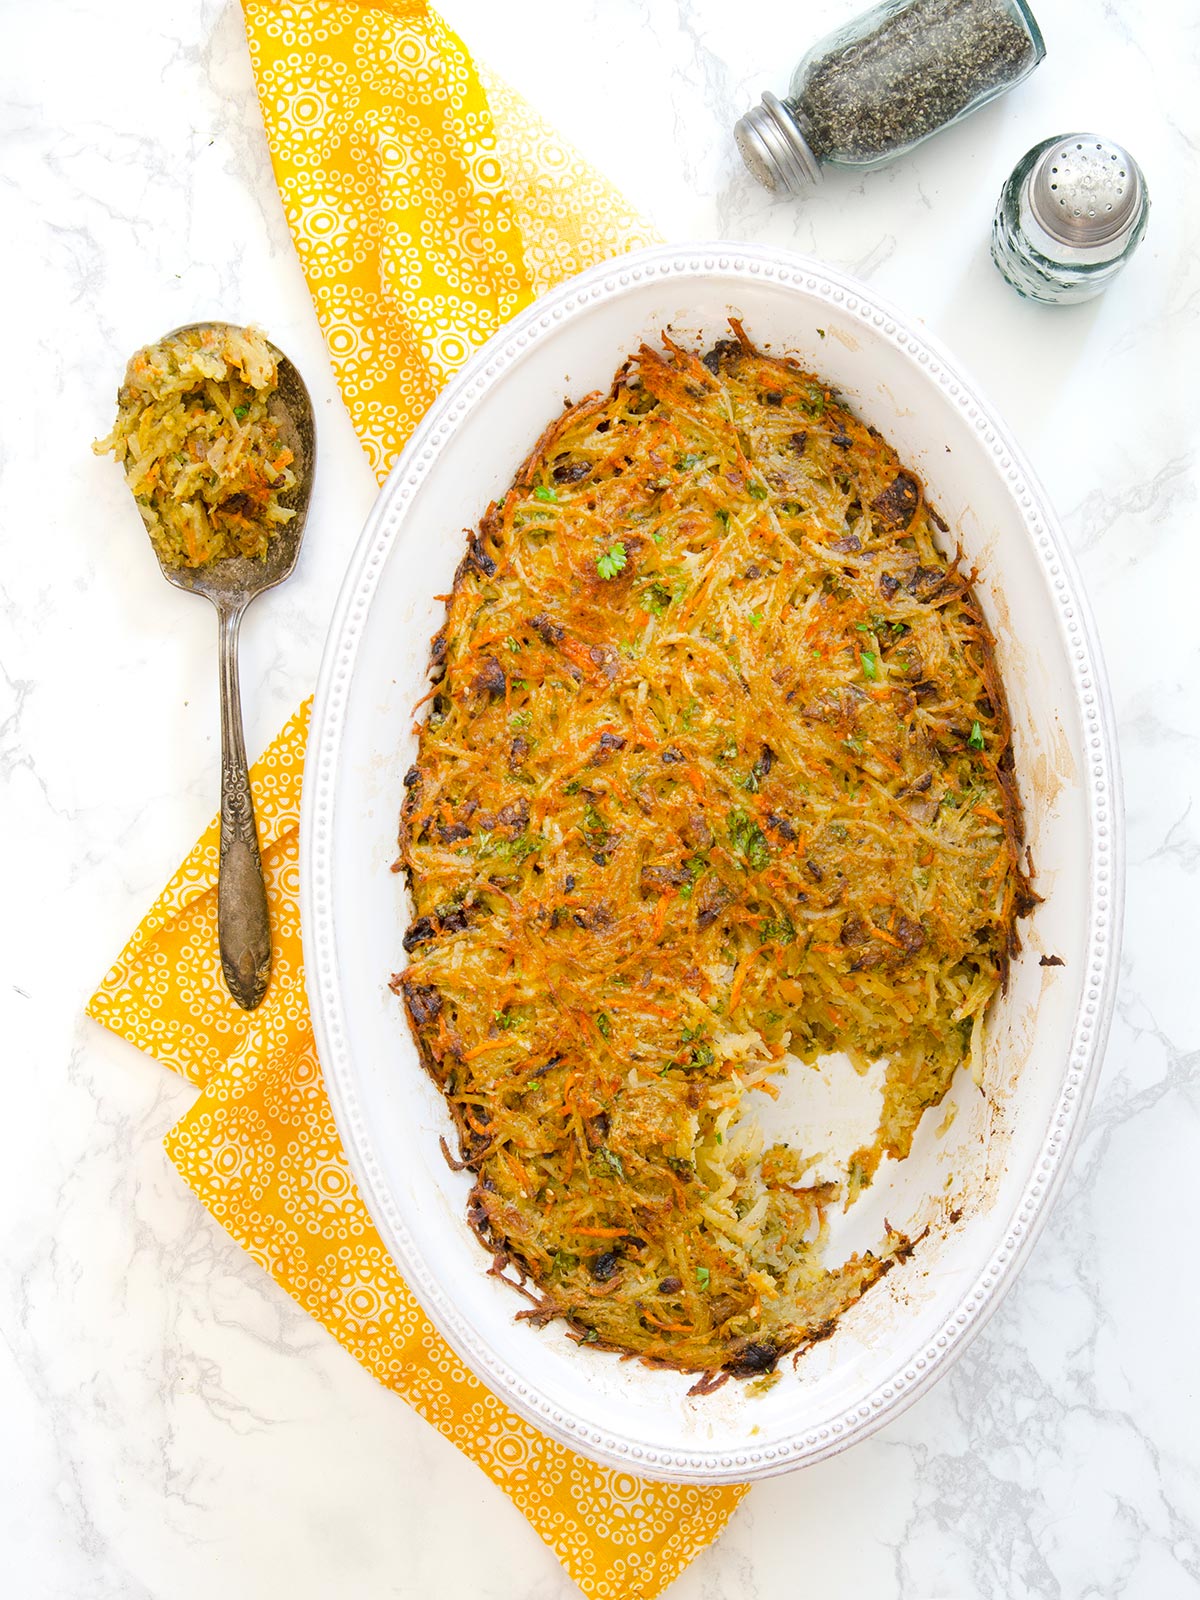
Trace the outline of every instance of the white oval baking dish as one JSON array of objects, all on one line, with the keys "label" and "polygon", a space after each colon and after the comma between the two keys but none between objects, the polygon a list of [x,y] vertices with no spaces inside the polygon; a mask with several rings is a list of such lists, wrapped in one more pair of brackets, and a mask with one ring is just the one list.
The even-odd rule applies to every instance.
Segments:
[{"label": "white oval baking dish", "polygon": [[[1112,1007],[1121,921],[1120,792],[1103,672],[1072,563],[1049,508],[1007,431],[948,355],[862,285],[790,252],[720,243],[650,249],[583,274],[523,313],[482,348],[433,406],[386,482],[353,557],[333,618],[314,707],[303,794],[302,897],[305,962],[318,1046],[339,1129],[371,1215],[415,1294],[458,1355],[500,1397],[546,1432],[598,1460],[662,1480],[732,1482],[782,1472],[836,1452],[893,1417],[946,1368],[998,1303],[1045,1217],[1091,1094]],[[837,1251],[873,1244],[885,1217],[911,1233],[930,1230],[914,1252],[763,1395],[733,1381],[706,1398],[688,1398],[689,1378],[576,1346],[558,1326],[538,1331],[513,1319],[523,1302],[495,1277],[464,1219],[468,1176],[448,1170],[437,1137],[451,1127],[386,980],[401,965],[407,910],[402,879],[391,873],[403,777],[415,748],[412,708],[426,691],[428,646],[470,528],[565,399],[607,385],[626,354],[670,325],[676,337],[705,346],[725,334],[732,314],[761,347],[795,354],[838,388],[918,472],[973,564],[1013,708],[1018,771],[1042,904],[1026,926],[1026,948],[992,1017],[982,1092],[960,1072],[951,1096],[957,1112],[947,1128],[946,1107],[928,1112],[908,1162],[885,1163],[877,1182],[834,1230]],[[865,1111],[833,1069],[822,1093],[794,1069],[783,1115],[814,1140]]]}]

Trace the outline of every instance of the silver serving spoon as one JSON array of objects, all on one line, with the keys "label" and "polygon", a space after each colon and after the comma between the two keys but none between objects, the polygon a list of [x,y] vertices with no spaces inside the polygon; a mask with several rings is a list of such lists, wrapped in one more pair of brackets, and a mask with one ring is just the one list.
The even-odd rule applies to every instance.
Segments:
[{"label": "silver serving spoon", "polygon": [[[278,387],[269,404],[269,415],[278,428],[280,443],[292,452],[296,484],[280,496],[280,503],[297,513],[270,539],[265,560],[229,556],[196,568],[173,567],[159,559],[163,576],[178,588],[205,596],[216,607],[219,623],[220,704],[222,745],[218,896],[219,949],[225,981],[234,1000],[247,1011],[258,1007],[265,994],[272,964],[269,915],[245,750],[239,684],[237,649],[241,618],[252,599],[288,578],[295,565],[308,512],[315,459],[315,423],[310,395],[295,366],[273,345],[269,345],[278,363]],[[188,332],[226,329],[230,324],[205,322],[183,326],[164,336],[166,341]]]}]

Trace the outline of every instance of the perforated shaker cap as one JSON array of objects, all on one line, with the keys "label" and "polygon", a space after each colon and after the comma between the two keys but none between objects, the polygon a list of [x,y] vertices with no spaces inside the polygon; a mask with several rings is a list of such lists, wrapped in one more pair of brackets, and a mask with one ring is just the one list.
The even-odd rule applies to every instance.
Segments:
[{"label": "perforated shaker cap", "polygon": [[1049,238],[1072,250],[1118,255],[1130,231],[1136,226],[1142,209],[1143,181],[1139,166],[1121,145],[1091,133],[1077,133],[1057,139],[1043,153],[1028,176],[1028,204],[1034,219]]}]

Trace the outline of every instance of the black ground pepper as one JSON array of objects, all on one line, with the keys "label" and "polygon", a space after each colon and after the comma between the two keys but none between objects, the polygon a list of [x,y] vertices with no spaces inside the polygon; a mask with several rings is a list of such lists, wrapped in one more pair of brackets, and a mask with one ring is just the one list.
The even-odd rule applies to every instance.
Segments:
[{"label": "black ground pepper", "polygon": [[1021,78],[1036,62],[1037,46],[1006,0],[916,0],[899,10],[870,13],[875,26],[861,34],[857,24],[837,35],[803,74],[803,83],[789,103],[803,117],[810,146],[819,158],[857,163],[875,161],[897,153],[960,117],[982,94],[993,94]]},{"label": "black ground pepper", "polygon": [[896,156],[1020,82],[1039,64],[1045,52],[1039,28],[1024,0],[888,0],[818,42],[799,63],[784,101],[766,91],[762,103],[740,119],[734,136],[750,171],[771,190],[801,194],[818,177],[820,165],[872,166]]}]

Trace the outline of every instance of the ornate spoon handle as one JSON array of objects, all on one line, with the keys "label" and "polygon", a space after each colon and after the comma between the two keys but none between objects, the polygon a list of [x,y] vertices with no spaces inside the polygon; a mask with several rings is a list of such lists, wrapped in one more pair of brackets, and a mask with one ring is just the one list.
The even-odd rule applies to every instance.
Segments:
[{"label": "ornate spoon handle", "polygon": [[219,948],[226,985],[237,1004],[248,1011],[257,1007],[264,997],[270,973],[271,949],[269,914],[245,752],[238,672],[238,640],[243,604],[218,605],[222,752],[218,897]]}]

